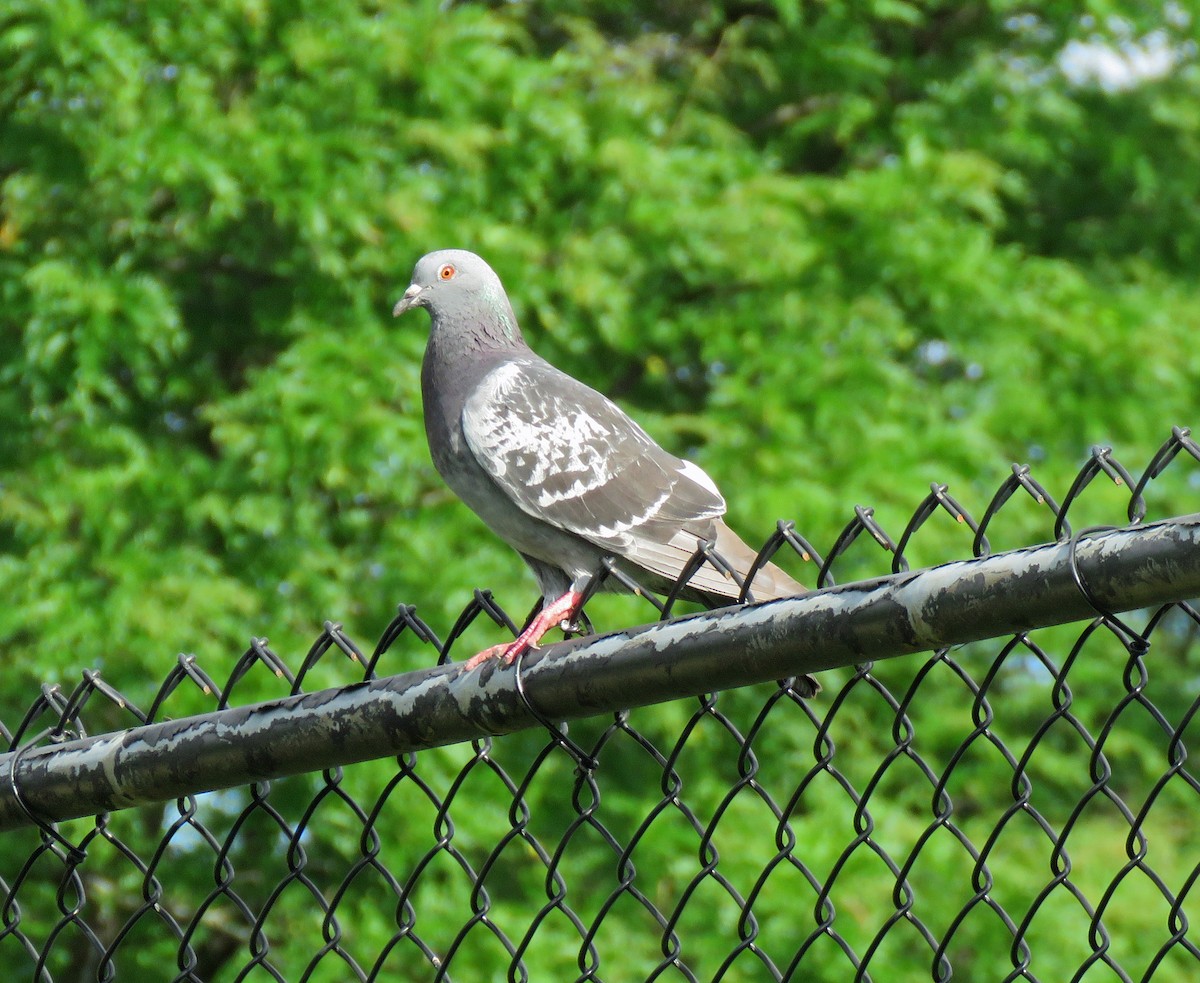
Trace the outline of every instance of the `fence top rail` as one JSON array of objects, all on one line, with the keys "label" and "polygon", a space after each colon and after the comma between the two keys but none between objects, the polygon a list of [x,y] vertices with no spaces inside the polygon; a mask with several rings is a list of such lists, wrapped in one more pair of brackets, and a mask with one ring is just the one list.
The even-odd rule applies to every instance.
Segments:
[{"label": "fence top rail", "polygon": [[[491,665],[471,673],[446,665],[46,746],[26,745],[0,758],[0,829],[41,824],[390,755],[683,697],[1102,616],[1128,632],[1115,616],[1130,610],[1180,601],[1200,595],[1200,513],[1162,521],[1073,535],[1071,539],[835,587],[792,598],[731,607],[564,642],[530,654],[510,670]],[[336,626],[326,625],[332,644],[353,647]]]}]

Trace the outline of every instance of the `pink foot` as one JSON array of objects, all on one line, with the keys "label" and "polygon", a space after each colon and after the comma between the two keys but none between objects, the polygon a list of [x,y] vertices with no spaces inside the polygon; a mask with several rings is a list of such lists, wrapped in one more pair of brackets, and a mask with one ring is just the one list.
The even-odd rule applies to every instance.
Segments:
[{"label": "pink foot", "polygon": [[471,671],[491,659],[499,657],[505,665],[510,665],[526,651],[539,648],[538,643],[547,631],[557,624],[568,625],[573,620],[583,596],[579,591],[569,591],[543,609],[524,631],[512,642],[492,646],[479,652],[463,664],[463,672]]},{"label": "pink foot", "polygon": [[[462,671],[469,672],[485,662],[497,657],[503,657],[506,665],[511,663],[507,656],[508,650],[515,646],[515,642],[494,645],[479,652],[463,664]],[[519,650],[513,657],[513,659],[520,655]]]}]

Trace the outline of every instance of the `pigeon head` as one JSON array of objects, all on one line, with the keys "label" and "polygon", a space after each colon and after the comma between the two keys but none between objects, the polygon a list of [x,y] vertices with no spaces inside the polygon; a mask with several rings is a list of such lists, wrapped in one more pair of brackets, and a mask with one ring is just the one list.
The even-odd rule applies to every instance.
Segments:
[{"label": "pigeon head", "polygon": [[489,341],[503,345],[523,344],[521,333],[500,279],[481,257],[466,250],[446,249],[432,252],[422,257],[415,266],[411,283],[393,309],[393,315],[398,316],[415,307],[426,307],[430,312],[435,332],[442,328],[466,328],[481,342]]},{"label": "pigeon head", "polygon": [[422,257],[415,266],[410,284],[393,309],[393,315],[398,316],[415,307],[426,307],[432,310],[462,300],[465,294],[476,293],[490,285],[496,290],[503,291],[498,278],[488,265],[478,256],[465,250],[447,249],[429,253]]}]

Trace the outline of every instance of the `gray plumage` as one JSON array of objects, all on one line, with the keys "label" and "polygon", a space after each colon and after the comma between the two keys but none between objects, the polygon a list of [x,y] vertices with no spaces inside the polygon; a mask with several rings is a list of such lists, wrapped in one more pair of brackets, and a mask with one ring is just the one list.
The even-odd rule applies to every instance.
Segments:
[{"label": "gray plumage", "polygon": [[[443,250],[425,255],[415,267],[411,285],[393,310],[396,315],[419,305],[431,311],[431,331],[422,366],[422,390],[427,436],[434,464],[451,489],[528,562],[547,603],[569,591],[581,591],[609,555],[637,581],[656,591],[668,590],[704,540],[713,543],[717,552],[744,578],[757,555],[722,520],[727,505],[712,481],[700,468],[663,450],[619,407],[599,393],[550,365],[527,346],[499,277],[480,257],[464,250]],[[737,598],[740,586],[706,562],[691,579],[684,596],[721,605]],[[750,590],[756,601],[804,593],[804,587],[769,563],[754,578]]]}]

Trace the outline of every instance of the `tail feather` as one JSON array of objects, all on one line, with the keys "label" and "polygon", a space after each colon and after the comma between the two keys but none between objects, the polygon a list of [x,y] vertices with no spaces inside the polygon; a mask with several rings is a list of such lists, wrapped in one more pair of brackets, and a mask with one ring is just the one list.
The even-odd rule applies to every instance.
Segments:
[{"label": "tail feather", "polygon": [[[705,536],[680,530],[670,537],[632,535],[622,558],[631,574],[648,589],[665,593],[673,588],[676,581],[693,557],[701,540],[712,541],[715,550],[737,575],[735,579],[705,562],[694,572],[679,595],[691,600],[702,601],[714,606],[721,606],[736,602],[757,559],[757,551],[750,548],[721,519],[714,519]],[[774,600],[805,594],[807,589],[777,566],[768,562],[755,571],[749,585],[748,598],[756,601]],[[812,676],[802,675],[793,678],[792,687],[803,698],[815,696],[822,688]]]},{"label": "tail feather", "polygon": [[[755,572],[749,587],[749,593],[757,601],[772,600],[799,595],[808,592],[805,587],[773,563],[768,562]],[[722,520],[716,520],[717,532],[715,549],[733,568],[743,580],[748,576],[757,558],[758,552],[750,547]],[[732,591],[723,595],[736,597],[741,589],[731,583]]]}]

